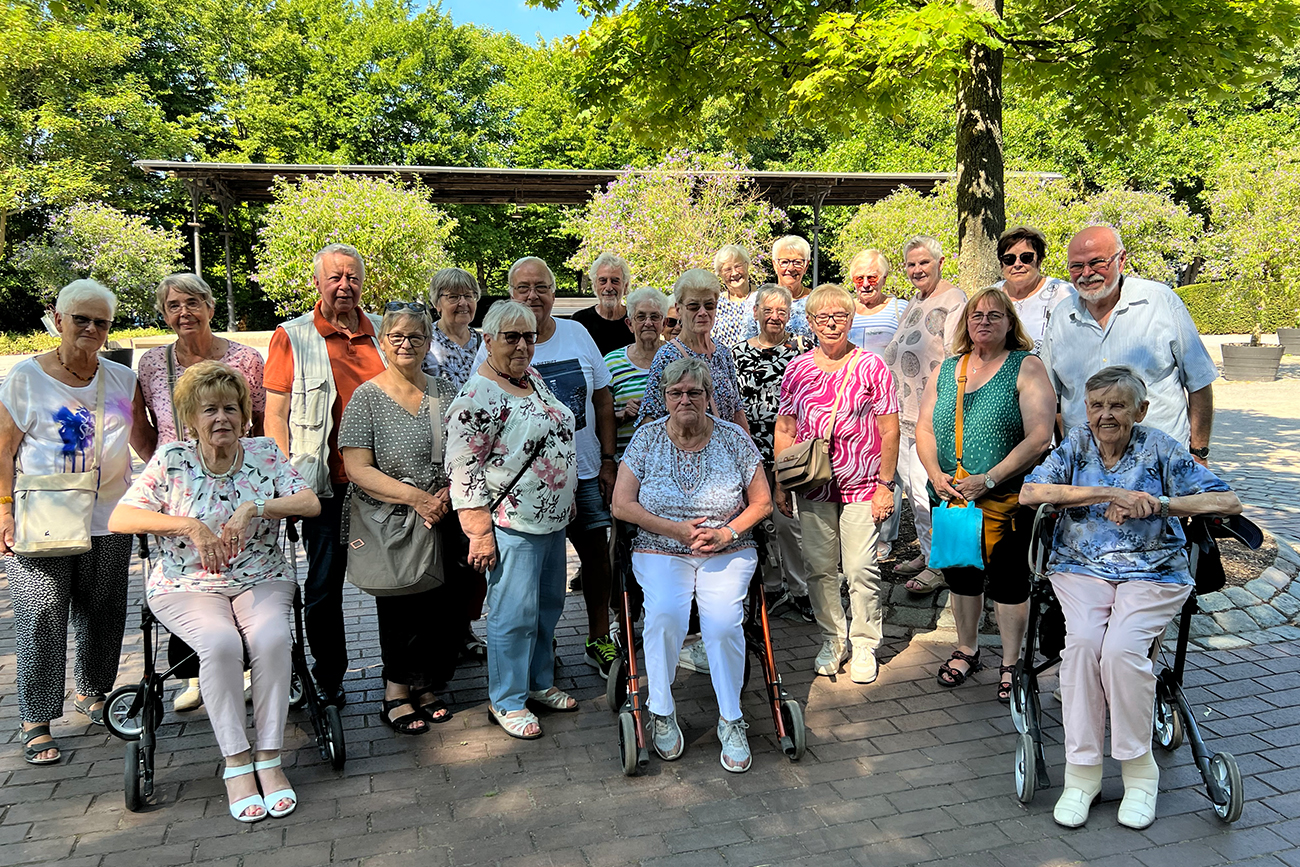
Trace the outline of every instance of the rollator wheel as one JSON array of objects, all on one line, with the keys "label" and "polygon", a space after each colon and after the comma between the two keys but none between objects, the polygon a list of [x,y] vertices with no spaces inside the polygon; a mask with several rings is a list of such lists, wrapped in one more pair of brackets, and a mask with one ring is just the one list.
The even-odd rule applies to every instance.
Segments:
[{"label": "rollator wheel", "polygon": [[802,708],[796,699],[787,699],[781,702],[782,719],[787,733],[794,745],[786,754],[791,761],[798,761],[803,757],[806,747],[806,730]]},{"label": "rollator wheel", "polygon": [[[131,741],[138,740],[143,732],[145,723],[144,702],[141,703],[141,709],[132,715],[131,708],[140,692],[146,688],[143,684],[122,686],[109,694],[105,702],[104,725],[114,735],[124,740]],[[160,697],[155,696],[153,700],[153,729],[157,731],[164,714],[163,704]]]},{"label": "rollator wheel", "polygon": [[141,793],[141,784],[142,770],[140,758],[140,744],[135,740],[131,740],[126,745],[124,761],[124,784],[125,806],[130,812],[140,812],[144,806],[144,800]]},{"label": "rollator wheel", "polygon": [[1030,675],[1026,672],[1022,672],[1015,680],[1013,684],[1010,706],[1010,712],[1013,723],[1018,732],[1023,736],[1029,732],[1029,723],[1028,719],[1029,707],[1028,697],[1030,689]]},{"label": "rollator wheel", "polygon": [[618,713],[622,707],[628,695],[627,681],[625,671],[626,666],[624,656],[620,653],[612,662],[606,680],[606,698],[611,712]]},{"label": "rollator wheel", "polygon": [[289,694],[289,706],[292,708],[300,708],[305,701],[306,695],[302,680],[296,672],[292,672]]},{"label": "rollator wheel", "polygon": [[1156,698],[1153,729],[1153,738],[1157,745],[1167,751],[1177,750],[1184,740],[1184,725],[1177,706],[1159,691]]},{"label": "rollator wheel", "polygon": [[325,730],[326,747],[332,768],[341,771],[346,760],[346,751],[342,721],[338,708],[332,705],[326,705],[323,709],[323,714]]},{"label": "rollator wheel", "polygon": [[1023,803],[1028,803],[1032,801],[1036,790],[1037,770],[1037,759],[1035,745],[1031,735],[1025,733],[1020,735],[1017,741],[1015,755],[1015,779],[1018,798]]},{"label": "rollator wheel", "polygon": [[1213,755],[1210,762],[1210,771],[1227,795],[1227,803],[1221,806],[1215,803],[1214,808],[1219,818],[1226,822],[1231,823],[1239,819],[1242,813],[1244,803],[1243,782],[1235,757],[1231,753],[1221,752]]},{"label": "rollator wheel", "polygon": [[635,776],[638,769],[638,750],[636,740],[636,724],[634,715],[630,712],[625,711],[618,714],[619,735],[619,748],[621,765],[625,776]]}]

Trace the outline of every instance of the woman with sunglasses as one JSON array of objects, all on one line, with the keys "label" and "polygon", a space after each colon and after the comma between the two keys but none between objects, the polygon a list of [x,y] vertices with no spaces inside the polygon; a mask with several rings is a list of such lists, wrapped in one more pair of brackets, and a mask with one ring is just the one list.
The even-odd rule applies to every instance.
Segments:
[{"label": "woman with sunglasses", "polygon": [[1007,230],[1000,236],[997,247],[1003,280],[995,285],[1004,290],[1011,301],[1021,322],[1034,344],[1034,353],[1038,354],[1043,342],[1051,315],[1056,306],[1072,296],[1076,291],[1070,282],[1044,274],[1041,269],[1046,253],[1046,238],[1039,230],[1029,227],[1019,226]]},{"label": "woman with sunglasses", "polygon": [[[413,594],[374,597],[384,681],[381,720],[398,734],[426,734],[431,724],[448,721],[453,715],[439,695],[453,676],[468,623],[467,608],[459,599],[473,580],[467,568],[456,568],[467,545],[448,517],[450,506],[449,484],[444,466],[431,463],[433,429],[429,414],[431,400],[436,399],[444,421],[457,392],[444,376],[428,376],[421,370],[434,329],[426,308],[420,303],[389,302],[378,332],[378,343],[388,366],[384,371],[356,388],[342,415],[338,442],[349,481],[370,504],[395,503],[401,516],[413,508],[422,521],[415,524],[415,532],[441,532],[445,580],[441,586]],[[346,540],[351,516],[345,508],[343,536]]]}]

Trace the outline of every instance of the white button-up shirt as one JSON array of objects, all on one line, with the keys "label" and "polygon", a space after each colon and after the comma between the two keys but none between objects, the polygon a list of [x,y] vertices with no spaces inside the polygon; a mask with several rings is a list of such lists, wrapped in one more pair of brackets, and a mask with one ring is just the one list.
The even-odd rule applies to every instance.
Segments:
[{"label": "white button-up shirt", "polygon": [[1041,355],[1060,401],[1066,431],[1086,422],[1084,386],[1088,378],[1106,366],[1127,365],[1146,383],[1150,408],[1143,423],[1161,430],[1186,446],[1190,439],[1187,394],[1209,386],[1219,375],[1182,300],[1166,285],[1128,275],[1122,277],[1119,300],[1102,328],[1077,294],[1057,308],[1050,320]]}]

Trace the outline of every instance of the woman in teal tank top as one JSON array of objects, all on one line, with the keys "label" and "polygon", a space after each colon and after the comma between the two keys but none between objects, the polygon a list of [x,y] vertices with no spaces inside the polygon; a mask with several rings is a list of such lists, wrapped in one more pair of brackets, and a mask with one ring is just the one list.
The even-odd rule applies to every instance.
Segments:
[{"label": "woman in teal tank top", "polygon": [[[972,502],[984,511],[985,539],[984,568],[943,569],[952,597],[959,645],[940,669],[937,682],[946,687],[956,687],[981,666],[977,632],[986,592],[994,602],[1003,645],[998,699],[1007,704],[1028,614],[1029,579],[1027,557],[1030,517],[1020,514],[1016,496],[1028,471],[1040,461],[1050,446],[1055,414],[1055,396],[1043,363],[1032,354],[1033,344],[1004,291],[991,286],[971,296],[964,311],[965,327],[954,340],[953,353],[927,385],[917,425],[917,450],[930,480],[931,504]],[[961,440],[958,444],[957,399],[962,394]]]}]

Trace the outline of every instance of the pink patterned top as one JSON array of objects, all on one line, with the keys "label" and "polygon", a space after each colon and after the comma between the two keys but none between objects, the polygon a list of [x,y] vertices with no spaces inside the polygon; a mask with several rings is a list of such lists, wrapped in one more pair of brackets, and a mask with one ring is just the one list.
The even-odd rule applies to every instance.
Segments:
[{"label": "pink patterned top", "polygon": [[837,391],[852,369],[852,377],[839,403],[830,450],[833,479],[829,484],[800,495],[812,501],[848,503],[868,502],[873,496],[880,467],[882,440],[875,417],[899,413],[899,402],[893,377],[884,361],[875,353],[857,350],[855,357],[838,370],[828,374],[818,368],[814,359],[815,350],[803,353],[790,362],[782,379],[778,414],[796,418],[796,442],[825,435]]},{"label": "pink patterned top", "polygon": [[[180,439],[173,423],[171,395],[168,386],[166,356],[167,346],[159,346],[146,351],[139,359],[137,374],[145,401],[154,418],[158,433],[157,446],[161,446]],[[228,347],[220,361],[240,372],[248,383],[253,412],[259,414],[265,411],[265,389],[263,385],[263,359],[256,349],[227,339]],[[178,379],[186,368],[176,364],[176,375]]]}]

